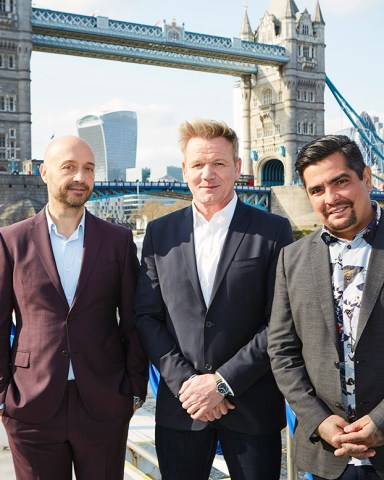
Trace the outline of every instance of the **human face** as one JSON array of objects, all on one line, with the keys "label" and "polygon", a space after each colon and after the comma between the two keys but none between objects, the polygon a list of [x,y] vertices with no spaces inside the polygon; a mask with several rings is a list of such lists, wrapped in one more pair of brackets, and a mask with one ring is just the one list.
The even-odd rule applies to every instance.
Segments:
[{"label": "human face", "polygon": [[76,137],[62,137],[51,143],[47,150],[44,161],[40,169],[41,175],[48,188],[49,201],[50,207],[57,206],[67,209],[78,209],[83,207],[86,202],[91,196],[94,184],[94,170],[95,166],[93,153],[86,143]]},{"label": "human face", "polygon": [[240,176],[241,168],[241,160],[233,158],[233,148],[231,143],[223,137],[218,137],[211,139],[207,139],[194,137],[189,140],[184,153],[184,160],[182,164],[184,178],[187,182],[193,197],[194,204],[207,220],[210,220],[214,214],[226,206],[233,197],[234,193],[234,182]]},{"label": "human face", "polygon": [[371,204],[369,193],[372,189],[371,178],[371,171],[369,167],[365,167],[361,181],[355,171],[349,168],[342,153],[337,152],[320,161],[310,165],[304,169],[303,176],[306,191],[315,212],[319,217],[324,225],[337,237],[350,241],[360,231],[368,225],[374,214]]}]

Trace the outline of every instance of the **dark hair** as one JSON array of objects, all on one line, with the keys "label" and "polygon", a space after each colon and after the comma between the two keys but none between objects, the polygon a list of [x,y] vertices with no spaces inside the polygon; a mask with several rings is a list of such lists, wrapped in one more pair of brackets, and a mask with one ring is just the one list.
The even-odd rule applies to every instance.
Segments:
[{"label": "dark hair", "polygon": [[356,143],[347,136],[343,135],[328,135],[317,138],[305,145],[300,151],[295,164],[295,168],[300,177],[301,180],[304,184],[303,174],[306,167],[312,164],[316,163],[333,154],[339,152],[344,156],[347,165],[351,170],[355,171],[359,179],[363,180],[363,173],[366,166],[361,151]]}]

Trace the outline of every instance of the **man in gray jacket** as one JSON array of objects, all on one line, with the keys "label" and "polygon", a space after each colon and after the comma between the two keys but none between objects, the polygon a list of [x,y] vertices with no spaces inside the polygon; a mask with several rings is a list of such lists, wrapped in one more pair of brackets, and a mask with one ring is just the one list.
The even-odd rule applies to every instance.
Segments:
[{"label": "man in gray jacket", "polygon": [[270,326],[268,350],[277,384],[297,416],[297,424],[294,436],[294,459],[299,467],[314,474],[314,479],[384,479],[384,357],[383,353],[384,337],[384,226],[383,213],[377,202],[371,202],[371,170],[364,162],[358,146],[346,136],[325,136],[310,143],[301,150],[295,166],[303,182],[311,204],[323,223],[321,229],[282,250],[278,262],[274,302]]}]

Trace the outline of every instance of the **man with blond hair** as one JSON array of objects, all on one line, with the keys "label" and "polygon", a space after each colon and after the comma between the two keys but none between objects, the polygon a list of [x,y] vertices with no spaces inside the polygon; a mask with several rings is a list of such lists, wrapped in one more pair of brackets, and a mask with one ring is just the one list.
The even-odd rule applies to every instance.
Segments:
[{"label": "man with blond hair", "polygon": [[149,223],[143,245],[141,274],[139,280],[136,301],[136,326],[148,355],[160,373],[156,417],[156,447],[162,476],[166,480],[208,480],[219,438],[232,480],[278,480],[280,475],[281,440],[279,431],[285,426],[284,401],[277,388],[270,369],[266,339],[274,285],[275,267],[280,249],[292,241],[291,228],[287,220],[242,203],[234,193],[234,185],[241,172],[241,160],[238,155],[238,139],[236,133],[223,122],[198,119],[180,126],[183,173],[193,196],[192,205]]}]

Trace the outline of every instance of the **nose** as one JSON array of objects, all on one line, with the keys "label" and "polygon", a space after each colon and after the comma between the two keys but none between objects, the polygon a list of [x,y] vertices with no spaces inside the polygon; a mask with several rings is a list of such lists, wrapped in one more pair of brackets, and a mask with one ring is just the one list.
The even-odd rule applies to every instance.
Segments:
[{"label": "nose", "polygon": [[205,180],[209,180],[213,178],[214,178],[214,169],[212,165],[210,164],[205,164],[202,170],[202,178]]},{"label": "nose", "polygon": [[340,196],[335,190],[331,188],[327,188],[325,191],[325,203],[329,205],[332,205],[336,203],[340,198]]},{"label": "nose", "polygon": [[82,169],[78,169],[80,170],[77,170],[73,178],[74,181],[81,183],[84,181],[84,171],[83,173]]}]

